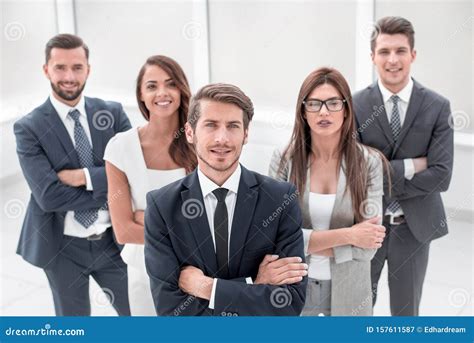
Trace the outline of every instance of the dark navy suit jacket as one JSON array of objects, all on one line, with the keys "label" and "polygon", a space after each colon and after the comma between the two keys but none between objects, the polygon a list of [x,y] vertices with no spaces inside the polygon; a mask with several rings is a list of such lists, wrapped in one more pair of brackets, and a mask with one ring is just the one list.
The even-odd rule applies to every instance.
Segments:
[{"label": "dark navy suit jacket", "polygon": [[217,279],[214,310],[209,309],[207,300],[192,297],[179,289],[178,282],[181,268],[190,264],[202,270],[206,276],[215,277],[217,270],[216,255],[206,213],[197,171],[176,182],[147,194],[147,207],[145,217],[145,259],[147,271],[150,277],[153,297],[157,313],[163,315],[300,315],[305,301],[307,278],[296,284],[282,286],[252,285],[246,283],[245,277],[257,277],[259,265],[266,254],[277,254],[281,257],[299,256],[304,260],[303,238],[301,230],[302,220],[295,187],[289,183],[276,181],[270,178],[248,170],[243,167],[237,197],[230,238],[229,263],[229,279]]},{"label": "dark navy suit jacket", "polygon": [[14,132],[16,136],[17,152],[22,170],[31,191],[31,195],[21,233],[17,251],[27,261],[44,269],[51,268],[59,251],[64,229],[64,219],[67,211],[101,208],[107,202],[107,183],[103,157],[104,152],[107,142],[118,132],[126,131],[131,128],[129,120],[120,104],[115,102],[107,102],[100,99],[85,97],[85,105],[92,142],[94,158],[94,167],[88,168],[93,186],[93,191],[88,191],[83,187],[71,187],[63,184],[59,179],[56,173],[64,169],[77,169],[81,168],[75,148],[66,128],[48,98],[45,103],[17,121],[14,125]]}]

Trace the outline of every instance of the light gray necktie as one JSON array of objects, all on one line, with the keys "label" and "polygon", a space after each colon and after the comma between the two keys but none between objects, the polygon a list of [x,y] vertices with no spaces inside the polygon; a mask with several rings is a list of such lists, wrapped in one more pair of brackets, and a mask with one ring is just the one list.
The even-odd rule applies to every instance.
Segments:
[{"label": "light gray necktie", "polygon": [[[395,142],[397,141],[401,131],[401,123],[399,110],[398,105],[398,101],[401,99],[396,95],[392,95],[390,99],[392,101],[393,105],[390,124],[393,136]],[[401,207],[401,206],[398,201],[395,200],[390,203],[387,208],[391,213],[396,213]]]}]

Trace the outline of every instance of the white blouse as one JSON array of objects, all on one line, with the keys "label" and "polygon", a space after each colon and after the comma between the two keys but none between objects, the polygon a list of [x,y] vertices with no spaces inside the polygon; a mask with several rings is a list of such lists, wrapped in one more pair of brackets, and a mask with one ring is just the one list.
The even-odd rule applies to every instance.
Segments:
[{"label": "white blouse", "polygon": [[[158,189],[185,176],[185,169],[162,170],[148,169],[143,154],[138,132],[138,128],[133,128],[127,131],[119,133],[110,140],[105,150],[104,158],[126,174],[129,183],[133,210],[145,210],[146,206],[146,194],[152,190]],[[144,265],[143,245],[139,244],[126,244],[121,254],[124,261],[129,265],[139,266]]]},{"label": "white blouse", "polygon": [[[309,209],[312,227],[319,231],[327,230],[329,229],[331,217],[336,197],[336,194],[324,194],[309,192]],[[308,271],[308,277],[321,280],[331,280],[330,265],[330,258],[324,256],[311,254],[308,263],[309,266]]]}]

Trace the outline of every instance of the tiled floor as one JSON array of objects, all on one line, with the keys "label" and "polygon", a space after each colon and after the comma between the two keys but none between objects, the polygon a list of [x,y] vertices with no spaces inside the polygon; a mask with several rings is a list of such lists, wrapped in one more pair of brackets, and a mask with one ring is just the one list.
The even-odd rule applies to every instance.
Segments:
[{"label": "tiled floor", "polygon": [[[40,269],[31,265],[15,254],[16,246],[20,231],[20,227],[29,195],[27,184],[19,177],[1,185],[1,226],[0,245],[1,249],[0,280],[0,315],[7,316],[21,316],[25,315],[38,316],[45,316],[54,315],[54,311],[51,293],[44,272]],[[421,315],[432,316],[470,316],[474,315],[473,304],[473,256],[473,239],[472,222],[458,221],[454,220],[449,223],[450,227],[449,235],[432,243],[430,254],[430,261],[426,278],[421,308]],[[106,303],[105,297],[95,282],[91,282],[92,315],[107,316],[116,314],[111,306]],[[385,267],[379,287],[377,303],[375,307],[375,315],[389,315],[387,272]]]}]

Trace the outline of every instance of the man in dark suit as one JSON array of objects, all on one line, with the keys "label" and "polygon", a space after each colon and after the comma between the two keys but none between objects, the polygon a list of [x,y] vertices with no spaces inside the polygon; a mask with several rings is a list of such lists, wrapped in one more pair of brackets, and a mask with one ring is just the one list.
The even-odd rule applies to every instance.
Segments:
[{"label": "man in dark suit", "polygon": [[127,284],[127,268],[120,256],[120,250],[114,239],[107,207],[107,184],[103,158],[104,149],[109,139],[119,132],[128,130],[131,125],[120,104],[82,96],[90,68],[88,61],[89,50],[80,37],[68,34],[61,34],[52,38],[46,45],[46,62],[43,69],[52,86],[52,93],[45,103],[17,121],[14,126],[20,165],[32,193],[24,221],[17,251],[26,261],[44,269],[52,290],[56,315],[90,315],[89,276],[94,278],[106,294],[119,315],[129,315]]},{"label": "man in dark suit", "polygon": [[374,30],[371,43],[372,59],[379,76],[378,81],[354,95],[354,101],[359,137],[363,143],[376,148],[384,153],[391,165],[391,189],[386,185],[384,200],[384,224],[387,230],[387,236],[372,261],[372,278],[374,301],[381,272],[386,259],[388,264],[391,314],[399,316],[409,316],[418,315],[424,279],[427,268],[430,242],[447,234],[446,217],[440,193],[447,190],[450,182],[453,162],[453,131],[450,125],[450,105],[448,100],[431,90],[426,88],[410,77],[410,67],[416,56],[414,48],[414,31],[411,23],[402,17],[385,17],[378,21]]},{"label": "man in dark suit", "polygon": [[[247,142],[248,126],[253,114],[253,106],[249,98],[237,87],[225,84],[214,84],[203,87],[192,99],[185,131],[188,141],[194,145],[198,158],[198,168],[185,178],[148,194],[145,218],[145,260],[157,313],[161,315],[299,315],[304,305],[307,280],[306,266],[302,262],[304,257],[301,227],[302,221],[295,187],[288,183],[282,183],[248,170],[238,163],[243,145]],[[283,270],[279,280],[266,278],[269,265],[275,265],[274,271]],[[282,258],[274,261],[275,255]]]}]

